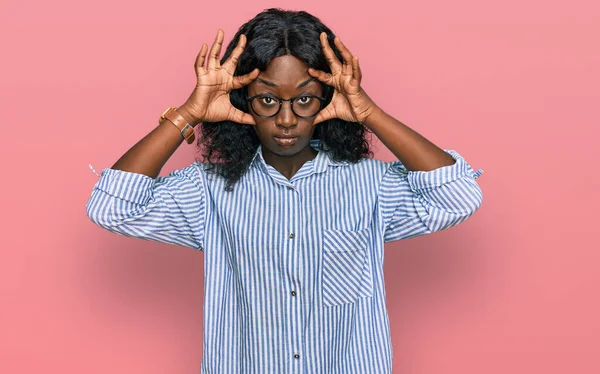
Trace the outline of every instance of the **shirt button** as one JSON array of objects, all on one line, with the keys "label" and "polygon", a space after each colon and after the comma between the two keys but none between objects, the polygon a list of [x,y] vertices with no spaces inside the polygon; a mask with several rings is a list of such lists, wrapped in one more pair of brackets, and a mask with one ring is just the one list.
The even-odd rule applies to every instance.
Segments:
[{"label": "shirt button", "polygon": [[300,355],[298,354],[294,354],[294,358],[297,359],[301,358],[300,357]]},{"label": "shirt button", "polygon": [[294,233],[290,233],[289,238],[292,239],[296,236],[295,235]]},{"label": "shirt button", "polygon": [[293,190],[293,187],[291,186],[286,187],[290,190]]},{"label": "shirt button", "polygon": [[295,291],[291,291],[291,295],[295,297],[297,295]]}]

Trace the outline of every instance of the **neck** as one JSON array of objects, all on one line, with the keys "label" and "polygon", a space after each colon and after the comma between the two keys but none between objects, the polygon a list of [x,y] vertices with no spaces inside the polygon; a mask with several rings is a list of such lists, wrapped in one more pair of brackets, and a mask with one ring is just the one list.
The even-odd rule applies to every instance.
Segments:
[{"label": "neck", "polygon": [[262,147],[262,154],[263,158],[268,165],[270,165],[288,179],[291,179],[296,172],[301,168],[303,164],[313,159],[317,156],[318,152],[309,145],[306,148],[294,155],[286,156],[278,155],[267,150],[266,148]]}]

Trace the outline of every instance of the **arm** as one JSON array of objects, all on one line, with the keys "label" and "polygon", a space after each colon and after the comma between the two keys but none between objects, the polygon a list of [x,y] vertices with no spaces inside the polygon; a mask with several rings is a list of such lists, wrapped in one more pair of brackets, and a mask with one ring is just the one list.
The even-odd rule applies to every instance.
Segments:
[{"label": "arm", "polygon": [[[180,131],[170,121],[165,121],[154,129],[125,153],[112,167],[112,169],[141,174],[145,175],[151,178],[156,178],[164,165],[183,141]],[[177,112],[183,116],[191,125],[196,126],[199,122],[190,115],[185,105],[177,108]]]},{"label": "arm", "polygon": [[323,53],[328,62],[331,72],[329,73],[311,68],[308,69],[309,74],[323,83],[334,87],[334,94],[330,104],[318,114],[314,123],[318,123],[333,118],[339,118],[351,122],[360,122],[369,128],[394,154],[408,169],[427,171],[453,164],[454,160],[451,156],[416,132],[387,114],[379,108],[361,87],[362,73],[357,59],[341,41],[339,37],[334,37],[333,44],[337,48],[337,52],[342,58],[342,62],[338,58],[329,42],[329,37],[324,31],[320,36]]},{"label": "arm", "polygon": [[319,113],[315,121],[316,123],[332,118],[339,118],[352,122],[360,122],[373,131],[399,160],[389,164],[378,190],[378,201],[384,224],[386,241],[402,239],[442,230],[462,222],[478,209],[482,201],[482,191],[474,180],[482,174],[482,169],[475,172],[457,152],[452,150],[444,151],[413,130],[387,114],[373,102],[360,85],[362,75],[358,62],[358,57],[352,55],[337,36],[332,41],[342,58],[341,62],[334,52],[326,34],[321,33],[321,42],[324,54],[331,69],[331,74],[310,68],[308,73],[326,84],[333,86],[335,90],[331,103]]},{"label": "arm", "polygon": [[[183,169],[174,171],[165,177],[157,177],[165,163],[183,141],[180,131],[167,120],[158,126],[130,149],[109,169],[104,169],[86,206],[87,215],[93,222],[110,231],[127,236],[185,246],[204,250],[204,227],[210,206],[207,202],[207,192],[204,166],[197,162]],[[254,124],[252,116],[233,107],[230,101],[229,91],[248,85],[259,73],[258,69],[246,75],[234,76],[238,60],[245,47],[246,37],[240,34],[237,45],[223,65],[218,61],[224,36],[222,29],[218,31],[207,62],[208,45],[203,44],[195,63],[197,83],[189,99],[176,110],[190,124],[194,126],[201,122],[233,121],[239,123]]]},{"label": "arm", "polygon": [[365,118],[364,123],[401,162],[407,170],[416,171],[430,171],[445,166],[453,165],[456,161],[452,156],[437,146],[415,131],[389,115],[380,108],[372,104],[371,114]]},{"label": "arm", "polygon": [[386,242],[414,237],[443,230],[463,222],[481,206],[483,194],[475,180],[484,172],[480,169],[476,173],[459,153],[453,150],[443,150],[410,128],[386,113],[375,105],[371,113],[364,122],[393,153],[399,160],[390,164],[382,181],[378,195],[385,228],[384,238]]},{"label": "arm", "polygon": [[483,193],[475,180],[484,172],[480,168],[476,173],[459,153],[453,150],[445,150],[446,154],[453,158],[454,164],[440,167],[430,171],[412,171],[407,169],[401,161],[387,163],[387,169],[380,183],[378,193],[378,203],[383,221],[384,231],[384,238],[386,242],[410,238],[443,230],[463,222],[477,211],[482,204]]},{"label": "arm", "polygon": [[[195,163],[183,169],[174,171],[165,177],[157,177],[164,164],[182,142],[183,138],[177,128],[167,121],[158,126],[130,149],[110,168],[104,169],[100,178],[94,187],[86,206],[87,216],[96,224],[112,232],[126,236],[200,249],[203,249],[204,227],[206,208],[204,172],[201,164]],[[183,105],[177,110],[188,122],[195,125],[197,121],[190,117],[186,109]]]}]

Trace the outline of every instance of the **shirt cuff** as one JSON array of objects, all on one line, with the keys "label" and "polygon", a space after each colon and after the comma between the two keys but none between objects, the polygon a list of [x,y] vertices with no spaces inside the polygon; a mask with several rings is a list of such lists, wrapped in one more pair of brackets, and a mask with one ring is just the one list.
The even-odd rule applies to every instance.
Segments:
[{"label": "shirt cuff", "polygon": [[396,164],[396,167],[400,168],[403,172],[407,173],[407,179],[410,187],[413,192],[417,192],[421,190],[435,188],[465,177],[476,179],[483,173],[483,169],[474,170],[456,150],[443,150],[447,153],[456,161],[453,165],[443,166],[433,170],[427,171],[411,171],[407,169],[400,163]]},{"label": "shirt cuff", "polygon": [[102,170],[100,178],[93,189],[98,189],[110,195],[135,204],[144,205],[150,198],[152,194],[152,188],[155,182],[155,179],[143,174],[130,172],[108,168]]}]

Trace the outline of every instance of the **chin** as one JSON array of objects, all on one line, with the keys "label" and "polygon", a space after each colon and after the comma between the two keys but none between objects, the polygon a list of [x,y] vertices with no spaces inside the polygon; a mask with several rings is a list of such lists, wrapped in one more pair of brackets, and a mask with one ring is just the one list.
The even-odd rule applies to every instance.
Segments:
[{"label": "chin", "polygon": [[299,149],[295,146],[283,148],[278,146],[276,143],[272,148],[268,149],[273,153],[282,156],[290,156],[295,154],[299,152]]}]

